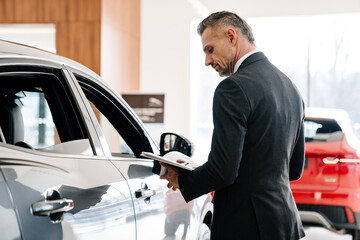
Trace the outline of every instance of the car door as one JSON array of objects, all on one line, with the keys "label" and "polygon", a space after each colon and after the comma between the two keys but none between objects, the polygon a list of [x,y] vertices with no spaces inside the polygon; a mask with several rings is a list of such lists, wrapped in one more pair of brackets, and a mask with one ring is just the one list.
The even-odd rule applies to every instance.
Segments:
[{"label": "car door", "polygon": [[[4,137],[0,144],[0,166],[1,174],[8,188],[20,227],[22,239],[136,239],[134,208],[128,185],[121,173],[104,154],[104,151],[84,105],[79,96],[76,87],[68,77],[67,71],[58,67],[46,66],[35,66],[18,64],[14,66],[0,66],[0,107],[1,115],[0,124]],[[12,228],[16,229],[14,218],[9,218]],[[15,239],[10,236],[5,238],[1,233],[1,239]],[[6,202],[3,195],[0,200],[2,205]],[[11,217],[11,209],[5,212]],[[5,223],[1,222],[2,228]]]},{"label": "car door", "polygon": [[9,189],[3,175],[2,168],[0,164],[0,193],[1,191],[0,198],[0,222],[1,222],[0,226],[1,238],[6,239],[15,239],[13,240],[21,239],[21,235],[20,228],[18,223],[14,206],[9,193]]},{"label": "car door", "polygon": [[195,239],[188,236],[188,231],[190,223],[190,219],[193,203],[187,204],[184,200],[179,191],[168,190],[166,181],[160,180],[159,175],[154,174],[154,164],[153,160],[140,158],[141,151],[145,151],[158,153],[158,148],[144,128],[141,125],[137,118],[126,104],[102,82],[93,80],[75,73],[74,77],[80,84],[82,89],[95,112],[98,112],[101,120],[102,129],[108,128],[112,129],[106,137],[109,142],[116,142],[111,148],[110,160],[124,175],[129,185],[131,193],[134,198],[135,213],[137,229],[137,239],[141,240],[152,239]]}]

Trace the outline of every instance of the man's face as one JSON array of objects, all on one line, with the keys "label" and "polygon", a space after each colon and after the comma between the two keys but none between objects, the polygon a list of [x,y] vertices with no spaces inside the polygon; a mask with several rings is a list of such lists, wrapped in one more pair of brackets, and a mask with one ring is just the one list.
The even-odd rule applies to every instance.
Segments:
[{"label": "man's face", "polygon": [[205,30],[201,36],[203,48],[205,55],[205,66],[212,66],[222,77],[231,75],[233,73],[235,62],[235,50],[229,38],[226,37],[225,30],[209,27],[205,29]]}]

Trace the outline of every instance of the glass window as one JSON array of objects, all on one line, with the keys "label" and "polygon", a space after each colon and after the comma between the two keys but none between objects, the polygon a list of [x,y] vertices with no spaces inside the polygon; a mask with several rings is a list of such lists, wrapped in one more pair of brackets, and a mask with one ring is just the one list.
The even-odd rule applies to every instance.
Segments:
[{"label": "glass window", "polygon": [[304,121],[304,125],[305,141],[308,142],[326,142],[341,141],[343,137],[343,133],[342,130],[336,121],[331,119],[305,119]]},{"label": "glass window", "polygon": [[22,106],[21,110],[24,121],[24,141],[28,143],[35,148],[42,148],[50,146],[55,144],[55,127],[49,107],[43,93],[39,92],[35,92],[23,91],[24,97],[20,100],[23,106]]},{"label": "glass window", "polygon": [[27,45],[39,48],[51,52],[56,53],[56,29],[55,24],[20,24],[0,24],[0,39]]},{"label": "glass window", "polygon": [[12,67],[12,72],[7,68],[0,68],[0,126],[6,143],[37,150],[60,153],[75,154],[88,154],[93,155],[93,151],[84,126],[80,112],[74,107],[78,105],[72,102],[73,97],[62,76],[61,70],[57,69],[40,69],[45,72],[35,72],[32,67],[24,66]]},{"label": "glass window", "polygon": [[103,113],[99,111],[93,103],[89,101],[94,111],[94,112],[98,113],[99,119],[99,121],[106,139],[109,147],[113,155],[131,155],[135,154],[133,152],[126,142],[117,131],[111,123]]},{"label": "glass window", "polygon": [[141,152],[144,151],[153,152],[150,142],[147,135],[128,110],[121,102],[108,91],[94,81],[89,80],[83,76],[74,73],[74,75],[79,82],[98,119],[110,149],[114,156],[118,156],[123,155],[140,157]]}]

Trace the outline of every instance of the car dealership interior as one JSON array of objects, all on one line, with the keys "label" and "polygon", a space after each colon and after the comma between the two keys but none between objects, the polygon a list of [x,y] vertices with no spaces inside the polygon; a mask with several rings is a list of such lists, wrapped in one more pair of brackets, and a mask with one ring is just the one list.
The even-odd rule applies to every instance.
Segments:
[{"label": "car dealership interior", "polygon": [[[97,74],[128,103],[159,145],[161,133],[174,132],[191,140],[195,147],[192,157],[196,162],[203,163],[207,161],[211,143],[213,126],[212,105],[215,88],[223,79],[212,69],[205,66],[205,57],[197,27],[201,20],[214,12],[224,10],[234,12],[247,21],[253,30],[257,49],[265,53],[269,60],[289,77],[297,87],[304,101],[307,113],[305,136],[307,151],[304,175],[309,179],[291,185],[299,210],[303,211],[302,218],[308,240],[324,239],[331,240],[360,240],[360,223],[356,223],[360,208],[360,183],[353,187],[352,180],[359,182],[359,175],[347,176],[360,165],[360,113],[358,105],[360,101],[360,33],[358,29],[360,22],[360,0],[336,0],[223,0],[219,1],[213,0],[0,0],[0,39],[34,47],[68,58],[85,66]],[[96,106],[92,105],[112,152],[127,148],[107,119]],[[51,132],[41,144],[35,139],[27,140],[32,146],[51,145],[60,141],[54,124],[44,115],[43,120],[46,126],[43,131]],[[332,151],[335,147],[346,149],[335,155],[326,155],[315,151]],[[303,189],[310,190],[315,202],[310,208]],[[349,194],[354,202],[344,204],[337,198],[344,198]],[[357,196],[346,193],[347,189],[355,189]],[[337,195],[321,202],[334,190]],[[321,161],[314,171],[311,161]],[[327,175],[314,175],[317,170]],[[32,117],[24,112],[24,119]],[[315,160],[315,154],[322,156]],[[328,207],[336,205],[336,209]],[[324,144],[330,142],[332,146]]]}]

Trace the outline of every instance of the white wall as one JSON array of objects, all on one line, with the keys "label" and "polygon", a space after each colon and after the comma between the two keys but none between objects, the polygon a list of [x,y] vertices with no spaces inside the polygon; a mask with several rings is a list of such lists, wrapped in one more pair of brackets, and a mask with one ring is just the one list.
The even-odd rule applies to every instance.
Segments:
[{"label": "white wall", "polygon": [[[179,133],[190,137],[190,31],[196,31],[196,29],[190,29],[190,20],[202,18],[193,8],[189,3],[189,0],[141,0],[141,24],[140,77],[140,91],[148,93],[165,93],[165,130]],[[247,17],[323,14],[331,13],[360,12],[360,0],[254,0],[250,1],[238,0],[196,0],[204,4],[211,12],[223,10],[227,10],[235,12],[246,19]]]},{"label": "white wall", "polygon": [[199,17],[187,2],[186,0],[143,0],[141,4],[140,65],[140,91],[147,93],[165,93],[165,130],[170,131],[189,136],[190,122],[190,114],[189,110],[190,106],[190,67],[189,63],[190,35],[190,21]]}]

